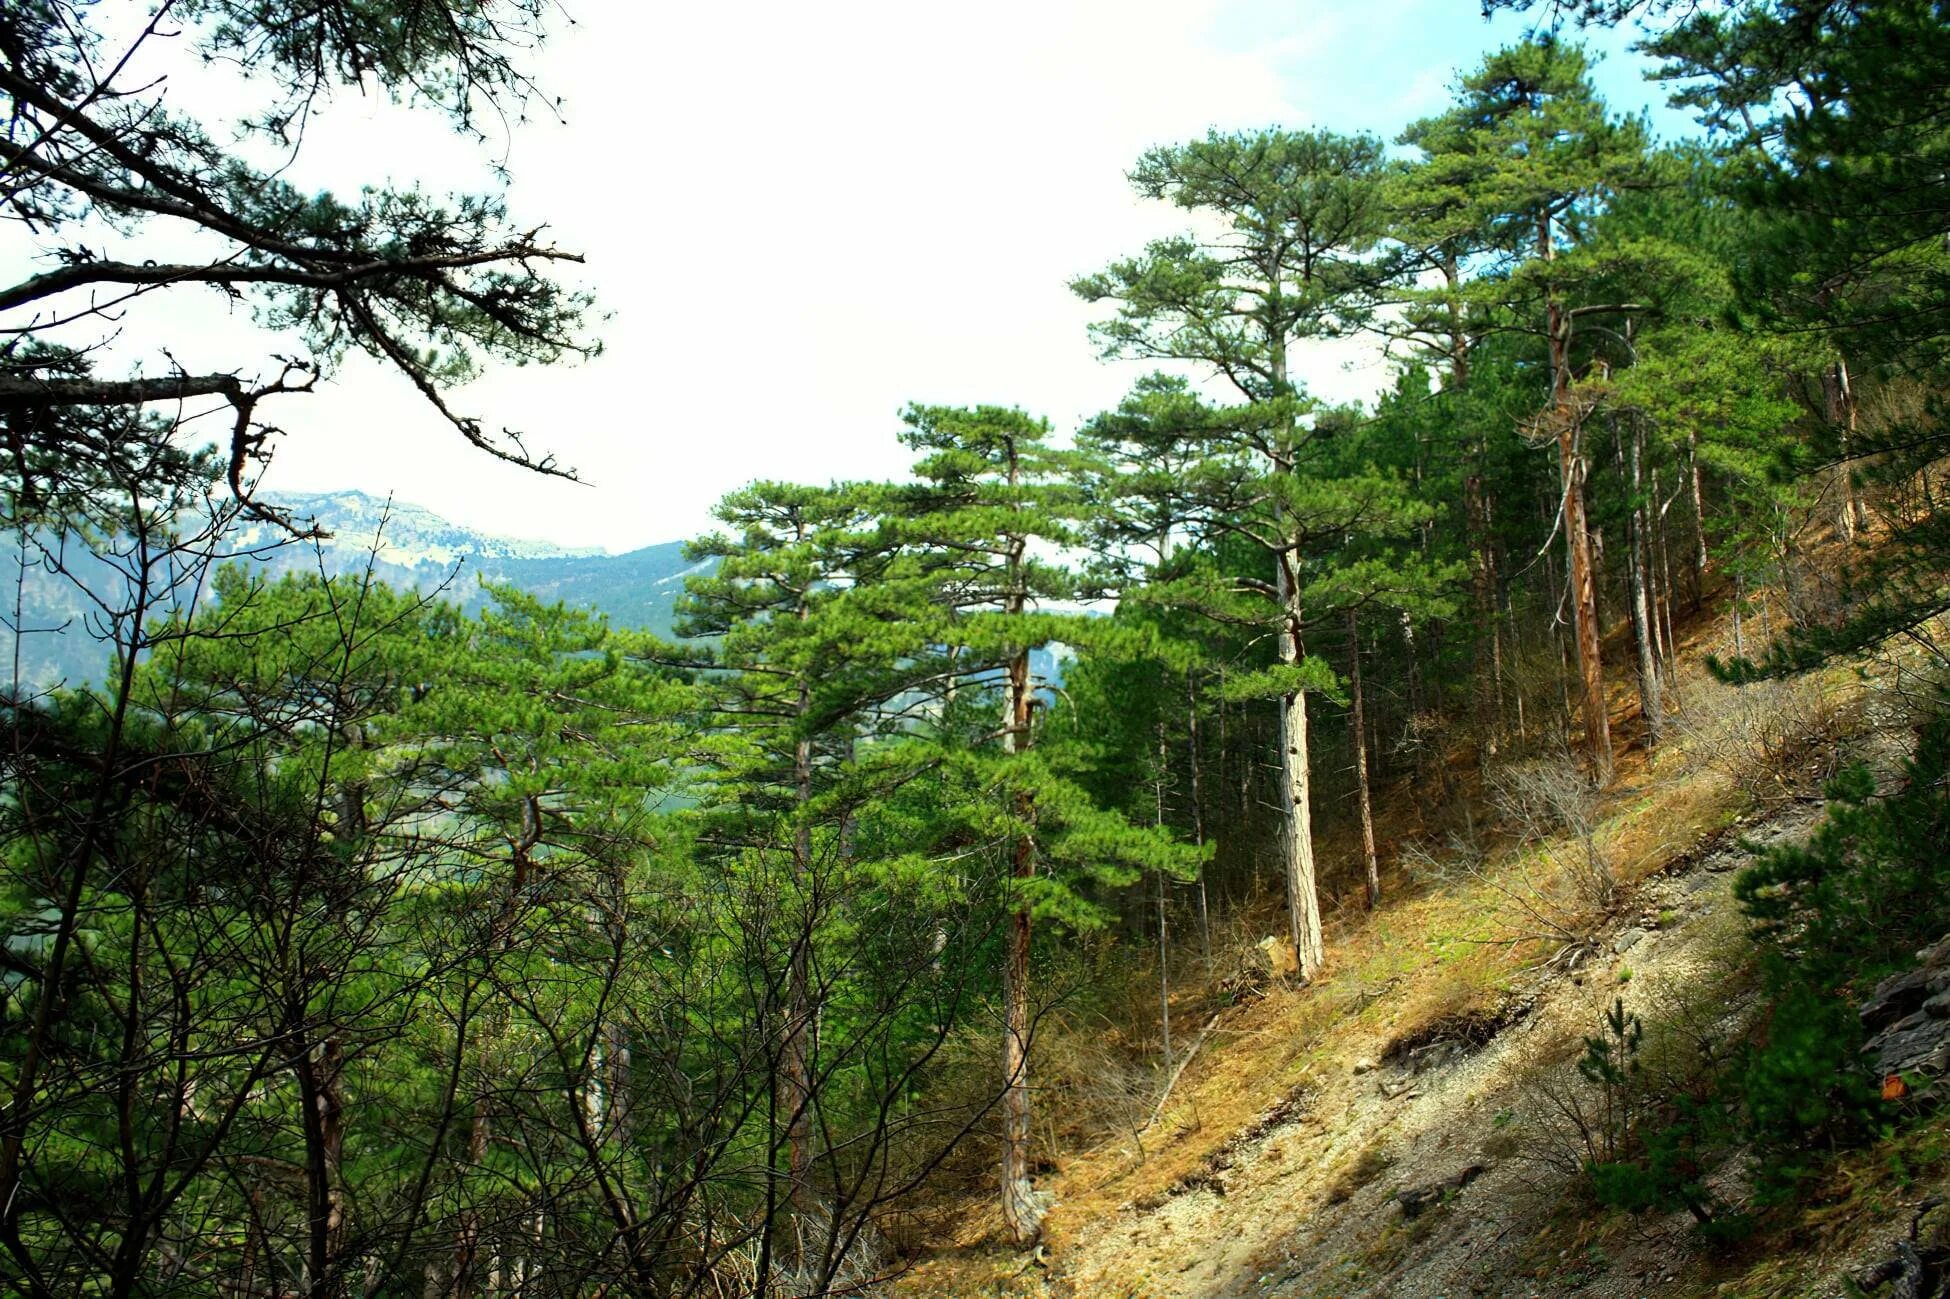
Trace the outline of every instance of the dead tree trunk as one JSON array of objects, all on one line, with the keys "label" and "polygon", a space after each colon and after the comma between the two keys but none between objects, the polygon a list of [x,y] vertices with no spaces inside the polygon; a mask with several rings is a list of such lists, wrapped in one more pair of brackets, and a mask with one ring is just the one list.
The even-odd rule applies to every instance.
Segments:
[{"label": "dead tree trunk", "polygon": [[1351,706],[1349,714],[1352,750],[1356,777],[1364,859],[1367,907],[1371,910],[1378,906],[1381,894],[1373,819],[1367,749],[1358,619],[1357,613],[1350,607],[1346,615],[1349,650]]},{"label": "dead tree trunk", "polygon": [[[1188,668],[1186,675],[1187,701],[1189,804],[1195,846],[1203,849],[1205,840],[1201,793],[1198,712],[1198,702],[1194,673]],[[1196,879],[1196,894],[1202,958],[1209,963],[1211,957],[1210,920],[1205,866],[1201,860]]]}]

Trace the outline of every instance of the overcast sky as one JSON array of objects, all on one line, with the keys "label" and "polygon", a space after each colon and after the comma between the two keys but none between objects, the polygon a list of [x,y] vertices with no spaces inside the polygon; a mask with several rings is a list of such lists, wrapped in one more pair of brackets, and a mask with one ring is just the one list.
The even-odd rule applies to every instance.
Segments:
[{"label": "overcast sky", "polygon": [[[285,400],[270,417],[288,430],[266,483],[275,489],[391,492],[482,530],[620,550],[696,533],[721,493],[758,477],[815,481],[900,472],[897,413],[905,402],[1018,404],[1067,428],[1119,398],[1139,367],[1100,362],[1084,331],[1094,311],[1071,296],[1065,282],[1180,226],[1174,210],[1137,201],[1123,175],[1142,149],[1223,129],[1281,125],[1395,133],[1411,119],[1442,109],[1455,76],[1522,31],[1517,18],[1485,23],[1474,0],[993,0],[981,4],[843,3],[661,4],[567,0],[572,17],[536,61],[537,81],[563,100],[564,121],[518,126],[482,149],[432,119],[342,99],[311,134],[295,180],[313,186],[419,182],[432,189],[480,188],[486,161],[505,153],[513,214],[587,256],[586,276],[607,313],[604,356],[583,366],[497,371],[455,398],[456,408],[514,428],[580,471],[588,486],[547,481],[469,451],[397,376],[354,361],[319,395]],[[184,365],[229,368],[274,349],[214,298],[175,294],[164,319],[131,320],[126,347],[163,337]],[[1307,360],[1312,390],[1336,400],[1369,397],[1384,378],[1378,364],[1347,348]],[[1619,36],[1605,35],[1599,81],[1614,106],[1634,110],[1661,99]],[[173,86],[174,103],[207,111],[230,103],[219,72]],[[1685,121],[1659,109],[1654,128],[1669,136]]]}]

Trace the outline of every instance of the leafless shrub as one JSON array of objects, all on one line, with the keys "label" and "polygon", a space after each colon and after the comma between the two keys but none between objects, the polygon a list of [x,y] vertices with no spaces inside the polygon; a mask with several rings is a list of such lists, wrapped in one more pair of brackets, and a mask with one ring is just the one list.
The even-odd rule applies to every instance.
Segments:
[{"label": "leafless shrub", "polygon": [[1596,840],[1600,821],[1598,788],[1570,755],[1562,754],[1499,768],[1488,778],[1492,805],[1527,845],[1545,846],[1553,857],[1567,865],[1586,901],[1602,909],[1611,906],[1617,882]]},{"label": "leafless shrub", "polygon": [[1412,882],[1448,883],[1459,879],[1479,877],[1488,859],[1489,849],[1474,819],[1438,838],[1432,835],[1407,841],[1398,849],[1397,862],[1404,876]]},{"label": "leafless shrub", "polygon": [[1847,726],[1839,708],[1815,678],[1797,678],[1701,692],[1688,712],[1672,719],[1688,769],[1697,774],[1711,773],[1726,777],[1756,805],[1777,805],[1814,796],[1838,767],[1838,740]]},{"label": "leafless shrub", "polygon": [[[800,1211],[791,1225],[792,1240],[779,1243],[785,1246],[764,1265],[757,1239],[722,1258],[712,1278],[720,1293],[731,1295],[771,1294],[784,1295],[845,1295],[873,1299],[887,1293],[885,1281],[892,1273],[890,1243],[871,1224],[859,1230],[843,1216],[837,1223],[829,1210],[816,1206]],[[759,1286],[759,1269],[765,1265],[769,1274],[768,1286]]]},{"label": "leafless shrub", "polygon": [[1142,1127],[1155,1101],[1160,1084],[1154,1060],[1140,1060],[1120,1033],[1104,1025],[1065,1024],[1048,1029],[1038,1048],[1037,1067],[1042,1086],[1057,1098],[1066,1120],[1097,1140],[1115,1136],[1134,1135]]},{"label": "leafless shrub", "polygon": [[1537,942],[1551,949],[1545,964],[1574,969],[1596,952],[1591,935],[1595,921],[1612,909],[1618,883],[1599,840],[1599,791],[1567,753],[1497,768],[1488,778],[1489,798],[1503,823],[1518,837],[1517,850],[1506,863],[1493,867],[1483,861],[1466,867],[1471,875],[1503,898],[1517,923],[1489,940],[1504,943]]}]

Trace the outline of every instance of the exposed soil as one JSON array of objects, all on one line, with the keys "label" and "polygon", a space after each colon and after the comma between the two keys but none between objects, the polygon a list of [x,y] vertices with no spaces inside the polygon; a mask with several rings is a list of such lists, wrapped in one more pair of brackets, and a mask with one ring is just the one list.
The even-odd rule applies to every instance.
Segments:
[{"label": "exposed soil", "polygon": [[[1343,917],[1330,938],[1332,965],[1310,988],[1279,986],[1222,1012],[1153,1128],[1061,1159],[1044,1249],[1025,1257],[994,1246],[978,1203],[954,1250],[924,1259],[898,1288],[903,1296],[1017,1295],[1178,1299],[1280,1296],[1286,1299],[1458,1299],[1462,1296],[1841,1296],[1848,1273],[1887,1257],[1926,1194],[1950,1179],[1950,1121],[1914,1137],[1913,1162],[1885,1195],[1873,1153],[1838,1164],[1831,1204],[1733,1254],[1705,1242],[1687,1213],[1648,1219],[1599,1212],[1579,1197],[1570,1170],[1539,1137],[1540,1096],[1550,1080],[1575,1077],[1573,1063],[1616,998],[1651,1020],[1681,1006],[1726,1036],[1750,1024],[1756,1008],[1748,927],[1730,892],[1752,848],[1804,837],[1822,814],[1819,801],[1791,788],[1762,800],[1669,746],[1655,766],[1631,753],[1605,806],[1601,840],[1620,887],[1605,912],[1582,914],[1537,858],[1507,847],[1494,863],[1398,890],[1381,912]],[[1855,749],[1889,765],[1903,744],[1871,701]],[[1716,1172],[1721,1189],[1738,1198],[1740,1167]]]}]

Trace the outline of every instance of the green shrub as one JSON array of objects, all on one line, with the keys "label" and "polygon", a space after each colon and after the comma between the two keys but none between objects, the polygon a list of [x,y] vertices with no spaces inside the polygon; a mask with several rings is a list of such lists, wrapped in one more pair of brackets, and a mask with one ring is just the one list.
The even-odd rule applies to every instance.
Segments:
[{"label": "green shrub", "polygon": [[1862,766],[1845,769],[1828,785],[1828,813],[1807,842],[1760,852],[1734,889],[1765,949],[1762,965],[1767,1003],[1759,1032],[1741,1047],[1682,1074],[1647,1077],[1638,1057],[1646,1028],[1616,1000],[1577,1064],[1586,1097],[1571,1104],[1585,1138],[1584,1172],[1596,1201],[1629,1212],[1689,1210],[1706,1234],[1725,1239],[1746,1233],[1751,1221],[1718,1205],[1705,1182],[1706,1173],[1735,1148],[1749,1151],[1754,1202],[1761,1207],[1792,1202],[1834,1152],[1881,1135],[1887,1123],[1876,1080],[1860,1066],[1864,1034],[1855,1005],[1877,979],[1912,964],[1914,951],[1950,932],[1950,858],[1939,846],[1950,841],[1950,721],[1941,716],[1927,724],[1896,792],[1878,797],[1872,773]]},{"label": "green shrub", "polygon": [[1717,1218],[1717,1206],[1704,1180],[1713,1148],[1724,1136],[1723,1107],[1714,1095],[1710,1077],[1701,1095],[1668,1088],[1671,1081],[1647,1079],[1639,1059],[1645,1027],[1618,999],[1604,1017],[1600,1033],[1585,1038],[1586,1052],[1576,1065],[1579,1073],[1597,1092],[1596,1114],[1601,1130],[1583,1169],[1597,1202],[1633,1213],[1687,1209],[1701,1225]]},{"label": "green shrub", "polygon": [[1828,784],[1828,814],[1806,844],[1778,846],[1763,854],[1736,879],[1735,893],[1745,911],[1757,921],[1756,934],[1773,942],[1777,958],[1770,972],[1776,985],[1833,991],[1866,986],[1886,974],[1909,966],[1915,949],[1950,930],[1950,861],[1940,846],[1950,841],[1950,793],[1944,779],[1950,768],[1950,721],[1938,716],[1925,727],[1896,794],[1878,799],[1872,773],[1861,764],[1844,770]]},{"label": "green shrub", "polygon": [[1771,1001],[1762,1038],[1736,1059],[1728,1080],[1753,1157],[1756,1198],[1763,1204],[1790,1200],[1832,1150],[1868,1139],[1882,1128],[1878,1090],[1859,1062],[1864,1033],[1854,1005],[1879,978],[1912,965],[1915,949],[1941,938],[1950,927],[1950,861],[1939,846],[1950,841],[1950,722],[1940,715],[1927,724],[1896,792],[1878,798],[1872,772],[1860,765],[1843,770],[1828,786],[1828,814],[1805,844],[1779,846],[1762,854],[1736,881],[1735,893],[1770,949],[1764,968]]}]

